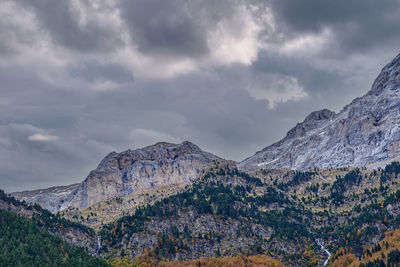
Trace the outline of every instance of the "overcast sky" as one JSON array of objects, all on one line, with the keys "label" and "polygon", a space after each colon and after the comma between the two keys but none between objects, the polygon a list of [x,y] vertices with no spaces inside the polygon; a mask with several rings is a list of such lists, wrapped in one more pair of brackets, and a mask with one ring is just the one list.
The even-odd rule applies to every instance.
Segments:
[{"label": "overcast sky", "polygon": [[107,153],[142,147],[159,141],[178,142],[189,140],[206,150],[228,159],[241,160],[285,136],[286,132],[312,111],[328,108],[337,112],[354,98],[366,93],[382,67],[400,52],[400,2],[383,0],[285,1],[217,0],[211,1],[167,0],[0,0],[0,187],[8,192],[81,182]]}]

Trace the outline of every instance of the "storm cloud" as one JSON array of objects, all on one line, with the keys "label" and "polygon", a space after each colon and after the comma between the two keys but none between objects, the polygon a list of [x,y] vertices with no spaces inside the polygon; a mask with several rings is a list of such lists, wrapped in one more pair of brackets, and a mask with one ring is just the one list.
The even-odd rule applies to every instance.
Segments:
[{"label": "storm cloud", "polygon": [[230,0],[212,1],[150,0],[146,1],[126,0],[2,0],[0,6],[0,186],[9,192],[19,190],[40,188],[81,182],[108,152],[142,147],[159,141],[178,142],[188,140],[211,152],[228,159],[241,160],[284,136],[288,130],[312,111],[327,108],[338,111],[353,99],[366,93],[382,67],[399,53],[400,33],[400,4],[396,1],[286,1]]}]

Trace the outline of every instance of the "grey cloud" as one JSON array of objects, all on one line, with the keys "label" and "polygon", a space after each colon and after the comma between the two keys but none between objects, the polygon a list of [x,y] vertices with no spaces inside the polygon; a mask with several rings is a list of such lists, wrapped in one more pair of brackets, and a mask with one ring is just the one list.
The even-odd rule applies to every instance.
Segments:
[{"label": "grey cloud", "polygon": [[400,29],[398,26],[400,22],[400,3],[395,0],[386,0],[382,1],[364,0],[348,1],[344,0],[334,1],[323,1],[313,0],[305,2],[303,1],[286,1],[272,0],[272,6],[274,11],[280,24],[281,29],[290,35],[299,34],[306,32],[318,32],[327,27],[331,28],[336,37],[335,52],[353,52],[365,52],[374,47],[396,42],[398,43],[399,39]]},{"label": "grey cloud", "polygon": [[[140,51],[146,54],[159,55],[167,57],[181,57],[200,58],[212,52],[207,42],[207,34],[216,27],[218,22],[234,14],[234,8],[241,4],[246,4],[246,1],[227,0],[215,1],[187,1],[175,0],[171,1],[153,0],[148,1],[130,0],[122,0],[120,6],[122,16],[131,33],[131,37]],[[242,25],[231,25],[234,27],[240,32]]]},{"label": "grey cloud", "polygon": [[112,81],[121,84],[129,83],[133,82],[133,74],[125,68],[118,64],[112,63],[102,63],[95,60],[86,60],[88,61],[77,62],[75,65],[69,66],[68,71],[72,77],[82,79],[88,82],[107,81]]},{"label": "grey cloud", "polygon": [[[79,14],[73,10],[71,1],[34,0],[18,0],[20,7],[31,9],[36,15],[43,29],[49,33],[54,42],[67,48],[78,51],[85,52],[90,52],[99,51],[108,52],[121,46],[123,42],[118,34],[94,21],[89,21],[86,25],[82,26],[79,25]],[[90,12],[86,16],[92,16]],[[87,4],[86,0],[81,2]],[[111,8],[108,12],[112,12]]]},{"label": "grey cloud", "polygon": [[107,153],[111,148],[88,139],[82,138],[72,140],[67,136],[63,136],[58,140],[37,142],[28,138],[34,134],[47,134],[47,130],[28,124],[8,124],[0,125],[0,165],[1,187],[9,191],[45,187],[49,185],[59,185],[79,182],[85,177],[81,174],[83,169],[87,172],[96,165],[94,163],[102,158],[95,154]]},{"label": "grey cloud", "polygon": [[[19,21],[14,17],[15,13],[18,8],[14,7],[13,9],[9,4],[7,7],[7,2],[2,2],[4,3],[0,3],[0,56],[4,57],[10,55],[14,55],[17,53],[21,46],[27,46],[33,42],[34,38],[32,30],[27,27],[20,27],[21,20]],[[21,12],[21,17],[25,17],[27,13]]]},{"label": "grey cloud", "polygon": [[158,54],[176,56],[188,56],[192,57],[201,56],[208,52],[208,48],[205,37],[206,31],[201,26],[201,21],[192,20],[192,14],[188,13],[194,10],[188,10],[189,2],[183,1],[161,1],[163,0],[140,1],[122,0],[121,7],[122,16],[125,20],[129,28],[133,41],[137,44],[140,51],[149,54]]},{"label": "grey cloud", "polygon": [[[10,39],[11,37],[7,35],[8,34],[4,32],[0,32],[0,56],[5,56],[16,53],[16,49],[12,47],[12,42]],[[6,26],[0,25],[0,27],[4,27]]]},{"label": "grey cloud", "polygon": [[[350,98],[348,94],[350,88],[344,79],[349,78],[342,73],[334,72],[328,69],[319,68],[303,58],[288,57],[279,55],[265,51],[261,53],[258,60],[252,66],[252,72],[269,73],[276,73],[286,75],[297,78],[299,83],[309,95],[318,100],[316,109],[323,108],[328,108],[336,110],[340,109],[345,102]],[[365,83],[361,84],[357,87],[351,89],[353,94],[357,96],[363,95],[369,87],[374,75],[378,73],[372,73],[365,81]]]}]

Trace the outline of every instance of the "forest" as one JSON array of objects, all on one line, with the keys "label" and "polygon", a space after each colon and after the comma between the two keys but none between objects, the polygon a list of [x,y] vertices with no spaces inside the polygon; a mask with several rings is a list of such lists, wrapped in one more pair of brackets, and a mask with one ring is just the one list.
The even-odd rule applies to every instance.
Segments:
[{"label": "forest", "polygon": [[70,245],[59,238],[50,234],[29,220],[13,213],[0,209],[0,262],[2,266],[109,266],[104,260],[90,255],[84,249]]}]

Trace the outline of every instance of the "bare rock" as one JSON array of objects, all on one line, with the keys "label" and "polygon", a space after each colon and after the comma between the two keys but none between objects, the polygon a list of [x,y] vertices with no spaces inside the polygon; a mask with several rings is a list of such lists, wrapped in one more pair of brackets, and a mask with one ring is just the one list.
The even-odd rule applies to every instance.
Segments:
[{"label": "bare rock", "polygon": [[91,172],[84,181],[78,184],[67,187],[57,187],[49,189],[12,193],[16,198],[32,204],[36,203],[53,212],[59,211],[69,207],[75,207],[79,208],[91,206],[102,201],[121,196],[126,196],[134,193],[138,193],[172,184],[187,184],[192,182],[200,172],[202,167],[218,157],[202,150],[197,146],[190,142],[186,141],[180,144],[174,144],[162,142],[154,145],[134,150],[129,150],[119,153],[113,152],[109,154],[102,160],[97,168]]},{"label": "bare rock", "polygon": [[393,61],[383,68],[381,72],[374,82],[370,91],[362,97],[354,99],[350,104],[346,106],[337,114],[326,109],[312,113],[302,122],[289,131],[284,139],[267,147],[239,163],[239,167],[246,170],[252,170],[260,168],[289,168],[299,170],[306,170],[316,168],[324,168],[349,166],[365,166],[382,162],[386,162],[400,157],[400,54]]}]

